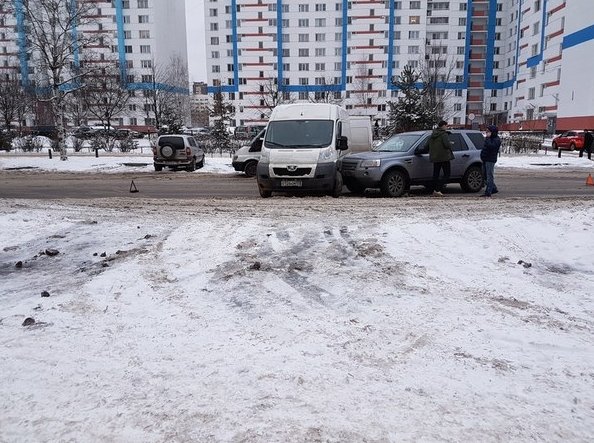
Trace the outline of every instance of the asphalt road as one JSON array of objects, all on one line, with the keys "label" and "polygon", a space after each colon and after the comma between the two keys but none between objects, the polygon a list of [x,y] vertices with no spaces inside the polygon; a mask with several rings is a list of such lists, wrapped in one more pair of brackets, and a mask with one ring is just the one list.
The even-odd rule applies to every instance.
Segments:
[{"label": "asphalt road", "polygon": [[[238,198],[247,199],[260,198],[258,192],[255,178],[248,178],[241,174],[216,174],[164,171],[157,173],[98,174],[94,173],[58,173],[21,170],[17,171],[0,171],[0,198],[23,199],[83,199],[129,197],[137,196],[143,198],[170,199]],[[575,197],[594,197],[594,187],[585,185],[588,173],[586,169],[573,170],[543,167],[537,170],[508,169],[496,171],[496,180],[500,193],[494,198]],[[447,195],[473,198],[479,194],[464,194],[456,183],[448,186]],[[421,187],[412,187],[411,196],[427,196],[426,191]],[[368,191],[366,195],[370,197],[379,197],[378,193]],[[132,179],[138,192],[130,193]],[[345,188],[344,198],[352,197]]]}]

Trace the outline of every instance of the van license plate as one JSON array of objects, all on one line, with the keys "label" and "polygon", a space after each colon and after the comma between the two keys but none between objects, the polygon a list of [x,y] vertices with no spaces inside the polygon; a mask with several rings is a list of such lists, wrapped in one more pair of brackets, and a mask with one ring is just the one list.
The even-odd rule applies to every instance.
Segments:
[{"label": "van license plate", "polygon": [[301,187],[302,185],[302,180],[281,180],[281,186],[284,187]]}]

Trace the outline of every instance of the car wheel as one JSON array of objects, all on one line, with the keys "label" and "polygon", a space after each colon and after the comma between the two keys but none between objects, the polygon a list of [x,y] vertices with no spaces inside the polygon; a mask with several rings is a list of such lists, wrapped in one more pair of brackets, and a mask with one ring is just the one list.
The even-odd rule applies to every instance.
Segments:
[{"label": "car wheel", "polygon": [[332,194],[331,192],[332,197],[337,198],[342,194],[343,182],[342,175],[341,173],[337,171],[335,175],[334,188]]},{"label": "car wheel", "polygon": [[363,194],[365,190],[365,187],[353,181],[347,181],[346,180],[345,185],[350,192],[354,194]]},{"label": "car wheel", "polygon": [[407,188],[407,183],[408,179],[404,171],[398,170],[392,170],[385,173],[381,181],[381,191],[384,196],[389,197],[399,197],[403,195]]},{"label": "car wheel", "polygon": [[244,170],[244,172],[247,177],[253,177],[256,175],[257,171],[257,162],[255,161],[250,161],[245,165]]},{"label": "car wheel", "polygon": [[191,163],[187,167],[187,171],[192,172],[196,170],[196,161],[194,158]]},{"label": "car wheel", "polygon": [[155,164],[154,167],[155,171],[162,171],[162,165],[159,165]]},{"label": "car wheel", "polygon": [[198,164],[197,163],[197,168],[199,169],[204,167],[205,161],[204,155]]},{"label": "car wheel", "polygon": [[576,145],[573,143],[571,143],[570,146],[570,150],[573,151],[576,149]]},{"label": "car wheel", "polygon": [[263,198],[267,198],[271,197],[272,193],[270,190],[265,190],[261,187],[259,185],[259,192],[261,197]]},{"label": "car wheel", "polygon": [[552,148],[553,150],[557,150],[558,148],[557,144],[556,142],[552,142]]},{"label": "car wheel", "polygon": [[480,191],[484,185],[484,179],[483,175],[482,168],[478,166],[471,166],[465,173],[462,180],[460,184],[464,192],[473,192],[475,193]]},{"label": "car wheel", "polygon": [[172,158],[175,154],[175,150],[172,146],[166,145],[165,145],[160,148],[160,155],[166,158]]}]

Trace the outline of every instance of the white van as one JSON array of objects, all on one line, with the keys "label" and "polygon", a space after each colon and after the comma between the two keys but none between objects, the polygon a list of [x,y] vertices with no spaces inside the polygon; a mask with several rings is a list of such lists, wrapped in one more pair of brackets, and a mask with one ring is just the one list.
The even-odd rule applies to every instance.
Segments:
[{"label": "white van", "polygon": [[296,104],[280,105],[274,108],[268,123],[257,169],[257,179],[260,195],[265,198],[271,196],[273,192],[286,192],[290,193],[307,192],[321,192],[337,197],[341,194],[343,183],[339,168],[340,160],[349,152],[349,141],[351,134],[349,115],[345,109],[337,105],[322,103],[302,103]]},{"label": "white van", "polygon": [[250,141],[249,145],[245,145],[236,151],[232,159],[232,165],[235,170],[239,172],[244,172],[247,177],[255,177],[257,170],[257,165],[260,159],[261,151],[265,129],[263,129]]}]

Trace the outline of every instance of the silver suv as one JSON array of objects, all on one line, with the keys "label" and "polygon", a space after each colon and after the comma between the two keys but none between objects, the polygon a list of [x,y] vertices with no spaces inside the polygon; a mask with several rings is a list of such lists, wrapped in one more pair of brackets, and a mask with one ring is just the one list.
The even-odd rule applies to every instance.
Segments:
[{"label": "silver suv", "polygon": [[[390,197],[400,197],[413,185],[431,185],[434,165],[430,162],[428,144],[431,131],[416,131],[396,134],[368,152],[347,155],[342,161],[341,168],[344,183],[351,193],[363,193],[366,188],[380,188],[383,195]],[[455,158],[451,162],[451,172],[449,183],[459,183],[465,192],[478,192],[484,185],[480,152],[484,144],[484,135],[478,130],[448,130],[449,136]]]},{"label": "silver suv", "polygon": [[176,135],[162,135],[158,137],[156,144],[153,148],[154,167],[155,171],[161,171],[164,166],[173,169],[183,168],[189,171],[193,171],[204,166],[204,146],[198,143],[192,136],[174,134]]}]

